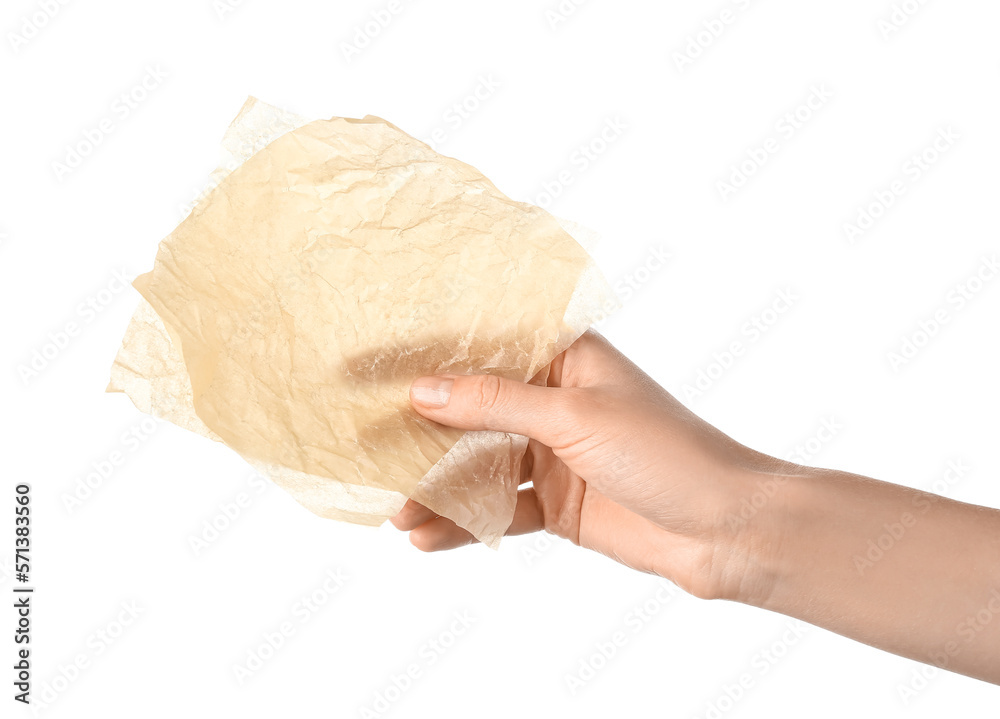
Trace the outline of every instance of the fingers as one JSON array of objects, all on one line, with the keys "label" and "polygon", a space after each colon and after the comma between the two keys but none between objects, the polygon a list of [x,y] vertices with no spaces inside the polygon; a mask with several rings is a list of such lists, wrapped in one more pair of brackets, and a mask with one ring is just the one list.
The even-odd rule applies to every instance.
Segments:
[{"label": "fingers", "polygon": [[476,541],[472,534],[454,524],[452,520],[442,517],[438,517],[426,522],[410,532],[410,540],[413,545],[422,551],[429,552],[451,549],[470,544]]},{"label": "fingers", "polygon": [[[402,531],[410,531],[439,516],[432,510],[412,499],[408,499],[401,510],[394,516],[390,518],[391,523],[398,529]],[[521,467],[521,475],[519,479],[519,485],[531,480],[531,472],[533,464],[533,456],[531,452],[526,452],[522,460]]]},{"label": "fingers", "polygon": [[[452,520],[435,515],[423,506],[413,502],[416,507],[430,513],[429,517],[410,531],[410,541],[417,548],[427,552],[451,549],[476,542],[472,534],[455,524]],[[543,528],[543,516],[533,487],[518,491],[514,517],[505,535],[518,535],[537,531]],[[416,517],[425,516],[416,509],[406,510],[412,501],[408,500],[401,513],[392,519],[393,524],[399,528],[404,529],[400,524],[408,526]],[[396,519],[405,513],[405,522],[397,523]]]},{"label": "fingers", "polygon": [[435,512],[420,504],[412,499],[408,499],[401,510],[394,516],[390,520],[395,527],[402,531],[409,531],[438,516]]},{"label": "fingers", "polygon": [[550,446],[558,442],[560,428],[565,427],[568,413],[571,409],[569,389],[543,387],[489,375],[472,376],[446,376],[424,377],[413,382],[410,393],[412,405],[424,417],[449,426],[470,430],[495,430],[528,436]]}]

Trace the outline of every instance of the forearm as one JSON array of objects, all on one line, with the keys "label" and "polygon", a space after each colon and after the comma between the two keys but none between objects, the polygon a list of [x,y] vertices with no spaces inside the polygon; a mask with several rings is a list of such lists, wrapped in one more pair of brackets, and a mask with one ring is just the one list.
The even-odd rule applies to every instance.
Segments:
[{"label": "forearm", "polygon": [[1000,512],[843,472],[801,468],[793,474],[757,474],[748,487],[770,487],[775,491],[747,523],[753,538],[754,563],[761,573],[756,592],[738,599],[800,619],[888,651],[995,683],[1000,683]]}]

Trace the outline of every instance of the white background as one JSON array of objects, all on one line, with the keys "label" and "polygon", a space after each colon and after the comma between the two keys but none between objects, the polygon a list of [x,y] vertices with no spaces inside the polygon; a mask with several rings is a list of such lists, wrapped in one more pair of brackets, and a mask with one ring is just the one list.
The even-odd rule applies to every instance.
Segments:
[{"label": "white background", "polygon": [[[1000,689],[940,671],[906,701],[901,693],[920,666],[815,628],[790,634],[785,618],[743,606],[657,592],[666,584],[545,535],[507,539],[498,553],[479,546],[425,556],[388,524],[377,530],[321,520],[276,487],[258,491],[244,462],[228,449],[168,425],[150,427],[124,396],[103,394],[110,365],[138,296],[114,278],[148,271],[158,242],[178,223],[216,165],[221,134],[249,94],[309,117],[380,115],[421,139],[443,127],[439,150],[475,165],[513,198],[537,202],[603,234],[598,259],[627,301],[600,329],[650,374],[732,437],[781,457],[802,447],[810,462],[942,492],[964,501],[1000,507],[998,435],[1000,280],[986,281],[961,309],[948,294],[973,279],[983,257],[998,251],[1000,6],[987,0],[909,3],[905,22],[886,31],[892,2],[584,2],[554,23],[551,3],[402,0],[388,24],[348,61],[343,49],[388,2],[246,1],[240,4],[6,1],[0,19],[3,156],[0,183],[4,474],[2,495],[3,716],[11,709],[13,485],[33,484],[34,679],[36,697],[48,686],[61,689],[43,716],[363,716],[363,710],[397,716],[878,716],[995,716]],[[843,227],[897,178],[905,192],[853,243]],[[242,685],[233,672],[286,620],[294,632]],[[770,137],[776,149],[725,202],[717,186]],[[940,308],[950,319],[912,358],[894,366],[890,357]],[[190,544],[242,492],[250,503],[200,555]],[[68,511],[66,497],[115,451],[122,460],[82,504]],[[54,166],[104,120],[112,131],[68,174]],[[788,137],[781,118],[807,100],[814,85],[833,95]],[[958,138],[915,179],[908,163],[948,127]],[[681,69],[676,55],[725,9],[728,23]],[[595,141],[608,119],[626,126],[584,169],[578,149]],[[606,662],[592,658],[617,630],[627,639]],[[321,590],[327,570],[341,570],[347,580],[330,596]],[[303,621],[299,598],[314,593],[327,602]],[[398,693],[392,679],[416,663],[421,676]],[[135,602],[140,616],[124,629],[116,625],[123,603]],[[71,321],[80,329],[65,348],[46,348]],[[599,666],[581,689],[568,687],[583,662]],[[764,313],[783,289],[796,298],[788,311]],[[661,246],[672,260],[652,273],[641,269]],[[552,201],[540,194],[566,170],[570,181]],[[754,684],[734,701],[725,692],[742,673]],[[449,634],[456,611],[475,619],[460,637]],[[712,377],[699,397],[684,394],[701,371]],[[149,68],[166,76],[146,92],[137,90]],[[52,356],[36,374],[24,375],[36,351]],[[67,681],[60,672],[82,654],[87,666]],[[759,338],[744,329],[755,316],[770,324]],[[453,104],[479,105],[457,124]],[[483,77],[499,86],[470,101]],[[124,113],[119,96],[147,95]],[[730,363],[720,354],[735,342],[743,352]],[[386,713],[375,699],[387,691],[394,700]],[[625,290],[628,276],[643,278],[641,288]]]}]

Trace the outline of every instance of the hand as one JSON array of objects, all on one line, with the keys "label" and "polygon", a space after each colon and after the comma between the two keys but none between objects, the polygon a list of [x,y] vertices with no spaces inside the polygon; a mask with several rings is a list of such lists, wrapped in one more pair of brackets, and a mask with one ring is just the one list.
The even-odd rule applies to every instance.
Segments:
[{"label": "hand", "polygon": [[[426,418],[462,429],[507,431],[529,437],[523,480],[534,486],[520,490],[509,535],[545,529],[639,570],[663,576],[697,597],[731,599],[796,617],[882,649],[1000,684],[1000,512],[845,472],[807,468],[751,451],[699,419],[599,336],[589,331],[552,363],[546,387],[485,376],[422,377],[411,386],[411,403]],[[432,552],[473,542],[469,533],[411,500],[392,521],[420,548]]]},{"label": "hand", "polygon": [[[422,377],[410,388],[413,407],[428,419],[460,429],[506,431],[530,437],[522,481],[533,485],[519,490],[515,514],[508,535],[545,530],[642,571],[662,575],[698,597],[736,597],[758,591],[750,560],[748,535],[728,520],[738,513],[738,497],[745,494],[752,468],[768,461],[699,419],[595,332],[588,332],[552,362],[546,387],[488,376]],[[398,529],[410,531],[412,544],[429,552],[473,543],[472,534],[410,499],[392,522]]]}]

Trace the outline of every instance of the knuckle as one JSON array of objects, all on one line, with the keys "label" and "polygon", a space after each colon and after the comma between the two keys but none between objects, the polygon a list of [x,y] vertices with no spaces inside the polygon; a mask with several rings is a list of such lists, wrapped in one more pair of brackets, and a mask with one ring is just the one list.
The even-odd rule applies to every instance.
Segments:
[{"label": "knuckle", "polygon": [[484,375],[477,378],[471,394],[471,400],[475,409],[482,411],[490,411],[497,407],[500,403],[503,385],[499,377],[491,375]]}]

